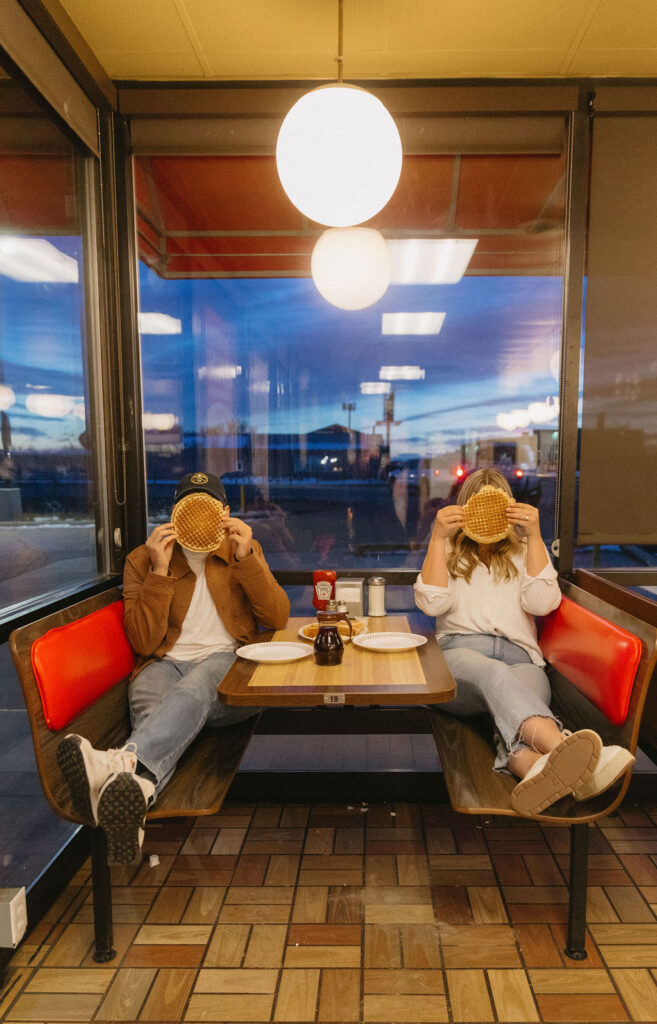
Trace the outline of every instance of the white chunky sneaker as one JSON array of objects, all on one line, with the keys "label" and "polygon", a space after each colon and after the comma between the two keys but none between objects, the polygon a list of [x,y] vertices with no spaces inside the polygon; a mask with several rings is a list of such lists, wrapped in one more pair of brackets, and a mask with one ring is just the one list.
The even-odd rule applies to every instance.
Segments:
[{"label": "white chunky sneaker", "polygon": [[144,836],[144,820],[149,804],[154,801],[155,787],[153,782],[135,774],[123,772],[112,776],[106,781],[101,790],[98,801],[98,822],[105,832],[108,851],[108,861],[118,863],[130,863],[139,856]]},{"label": "white chunky sneaker", "polygon": [[573,790],[573,794],[576,800],[580,801],[592,798],[604,792],[614,784],[635,763],[635,757],[625,748],[615,745],[603,746],[597,765],[588,780],[579,783]]},{"label": "white chunky sneaker", "polygon": [[536,814],[570,793],[581,783],[587,781],[593,774],[602,750],[602,743],[597,733],[584,729],[565,736],[553,750],[537,759],[525,776],[515,787],[511,795],[512,806],[519,814],[528,815]]},{"label": "white chunky sneaker", "polygon": [[76,812],[84,819],[98,824],[98,801],[100,791],[108,778],[122,772],[134,774],[137,766],[136,745],[131,743],[121,748],[115,748],[104,751],[93,748],[88,740],[76,734],[69,734],[60,743],[57,750],[57,762],[70,788]]}]

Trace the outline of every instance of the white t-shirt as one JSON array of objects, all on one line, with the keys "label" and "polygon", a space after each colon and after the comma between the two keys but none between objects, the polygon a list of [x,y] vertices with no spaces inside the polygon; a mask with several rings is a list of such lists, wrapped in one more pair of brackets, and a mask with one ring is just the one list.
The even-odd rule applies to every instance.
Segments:
[{"label": "white t-shirt", "polygon": [[525,570],[526,550],[522,550],[513,559],[519,574],[511,580],[497,580],[482,561],[477,564],[468,583],[462,576],[450,577],[447,588],[425,584],[420,573],[414,587],[416,605],[428,615],[436,615],[437,638],[453,634],[481,634],[502,636],[526,650],[534,664],[541,666],[545,663],[538,645],[534,616],[544,616],[559,606],[561,598],[556,571],[550,560],[536,577],[529,576]]},{"label": "white t-shirt", "polygon": [[216,652],[233,651],[235,647],[235,640],[229,632],[217,611],[209,591],[205,574],[205,565],[208,557],[207,553],[193,552],[183,548],[186,559],[196,577],[195,589],[177,641],[171,649],[164,655],[166,659],[185,662],[190,661],[200,661]]}]

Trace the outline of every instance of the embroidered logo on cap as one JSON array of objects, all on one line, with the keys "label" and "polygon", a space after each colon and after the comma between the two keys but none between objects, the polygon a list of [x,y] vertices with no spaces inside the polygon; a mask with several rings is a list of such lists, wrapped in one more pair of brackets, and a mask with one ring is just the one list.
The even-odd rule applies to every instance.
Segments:
[{"label": "embroidered logo on cap", "polygon": [[201,472],[196,472],[191,477],[191,483],[196,484],[204,484],[208,482],[208,476]]}]

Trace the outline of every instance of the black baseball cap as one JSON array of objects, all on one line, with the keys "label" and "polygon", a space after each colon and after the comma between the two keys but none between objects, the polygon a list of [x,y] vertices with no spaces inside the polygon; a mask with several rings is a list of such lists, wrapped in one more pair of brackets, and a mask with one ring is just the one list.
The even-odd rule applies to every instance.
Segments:
[{"label": "black baseball cap", "polygon": [[213,474],[198,471],[191,474],[185,475],[177,484],[174,495],[174,505],[183,497],[188,494],[196,492],[202,492],[207,493],[220,502],[227,505],[227,498],[225,489],[221,479]]}]

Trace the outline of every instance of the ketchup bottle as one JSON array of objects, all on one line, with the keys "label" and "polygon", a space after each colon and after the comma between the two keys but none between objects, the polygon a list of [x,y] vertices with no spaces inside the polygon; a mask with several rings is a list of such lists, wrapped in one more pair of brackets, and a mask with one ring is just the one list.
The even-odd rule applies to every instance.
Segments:
[{"label": "ketchup bottle", "polygon": [[328,600],[333,600],[335,595],[335,584],[337,576],[336,572],[332,570],[318,570],[313,572],[313,604],[316,609],[320,611],[325,611]]}]

